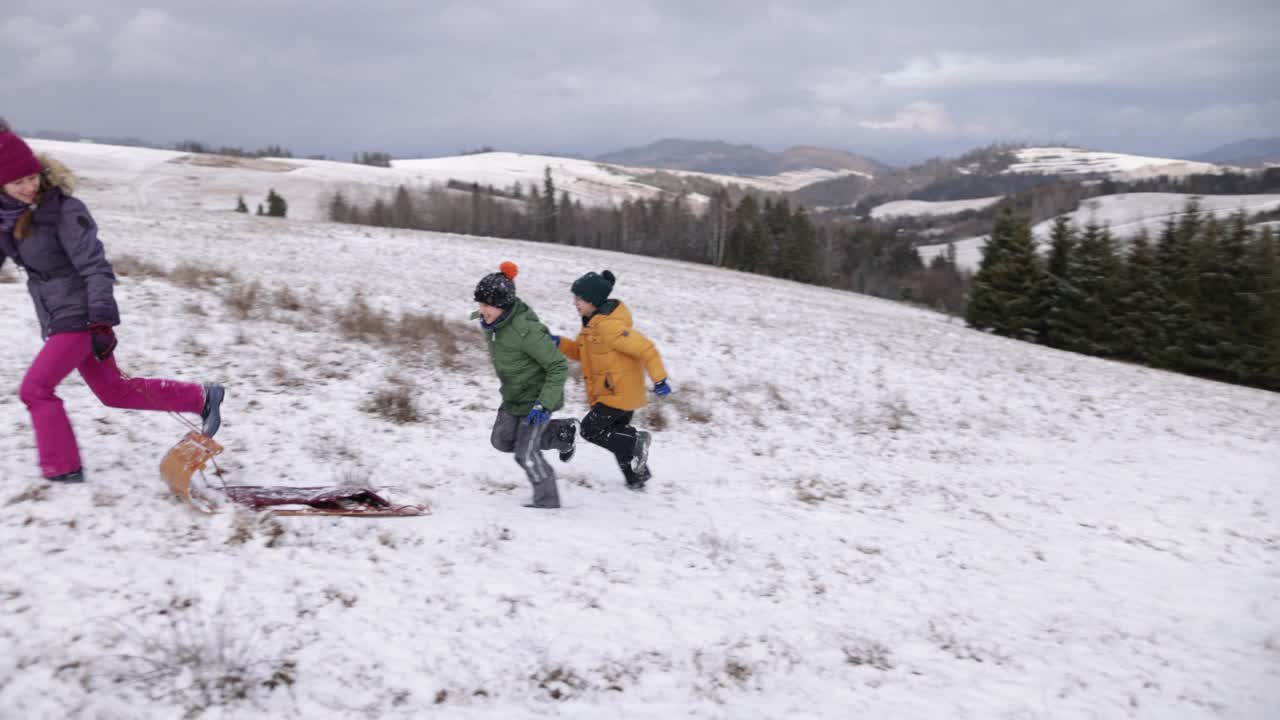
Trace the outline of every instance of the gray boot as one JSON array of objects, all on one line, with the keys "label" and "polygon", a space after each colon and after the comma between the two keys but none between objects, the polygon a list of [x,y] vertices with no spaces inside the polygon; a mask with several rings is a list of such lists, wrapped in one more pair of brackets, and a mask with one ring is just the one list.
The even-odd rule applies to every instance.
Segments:
[{"label": "gray boot", "polygon": [[205,402],[201,414],[203,434],[212,439],[220,427],[221,420],[220,415],[220,407],[225,395],[225,387],[219,384],[208,384],[204,385],[205,393]]}]

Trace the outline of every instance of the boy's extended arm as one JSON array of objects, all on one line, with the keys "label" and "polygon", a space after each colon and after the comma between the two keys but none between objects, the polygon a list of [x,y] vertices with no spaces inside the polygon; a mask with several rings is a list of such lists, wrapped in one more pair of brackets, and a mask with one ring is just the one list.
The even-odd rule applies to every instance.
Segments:
[{"label": "boy's extended arm", "polygon": [[631,328],[621,328],[615,332],[607,334],[612,349],[635,358],[641,362],[652,381],[656,383],[667,379],[667,374],[659,353],[652,341],[642,334]]}]

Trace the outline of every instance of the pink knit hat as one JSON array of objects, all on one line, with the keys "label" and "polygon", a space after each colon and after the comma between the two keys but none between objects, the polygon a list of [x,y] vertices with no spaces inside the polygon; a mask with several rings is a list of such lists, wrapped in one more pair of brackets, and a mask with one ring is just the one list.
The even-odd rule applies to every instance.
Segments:
[{"label": "pink knit hat", "polygon": [[41,173],[41,166],[32,150],[19,136],[12,132],[5,120],[0,119],[0,185],[6,184],[34,174]]}]

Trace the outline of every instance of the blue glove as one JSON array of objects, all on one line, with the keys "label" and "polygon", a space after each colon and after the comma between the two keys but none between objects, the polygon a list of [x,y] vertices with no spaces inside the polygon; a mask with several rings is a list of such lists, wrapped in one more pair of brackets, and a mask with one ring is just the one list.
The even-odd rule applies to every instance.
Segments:
[{"label": "blue glove", "polygon": [[659,396],[666,396],[671,393],[671,389],[666,380],[665,379],[657,383],[656,382],[653,388],[654,393]]},{"label": "blue glove", "polygon": [[550,339],[552,340],[554,344],[558,347],[560,341],[560,337],[558,335],[550,334],[549,335]]},{"label": "blue glove", "polygon": [[533,426],[540,425],[550,420],[551,413],[545,410],[541,403],[537,401],[534,405],[526,418],[526,423]]}]

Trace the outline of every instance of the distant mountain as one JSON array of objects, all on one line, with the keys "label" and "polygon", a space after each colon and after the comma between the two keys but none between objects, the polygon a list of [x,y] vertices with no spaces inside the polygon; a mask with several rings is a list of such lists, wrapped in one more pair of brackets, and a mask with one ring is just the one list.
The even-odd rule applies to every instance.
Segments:
[{"label": "distant mountain", "polygon": [[664,139],[642,147],[630,148],[596,157],[597,161],[611,164],[734,175],[768,176],[790,171],[817,169],[836,171],[847,170],[874,176],[887,172],[889,167],[871,158],[837,150],[805,146],[790,148],[780,153],[774,153],[752,145],[737,145],[724,142],[678,139]]},{"label": "distant mountain", "polygon": [[1260,166],[1268,164],[1280,164],[1280,137],[1258,139],[1250,139],[1223,145],[1201,154],[1190,156],[1188,159],[1206,162],[1245,166]]},{"label": "distant mountain", "polygon": [[794,199],[804,205],[838,208],[873,201],[880,203],[896,200],[959,201],[1025,191],[1037,186],[1063,181],[1133,180],[1221,173],[1228,169],[1226,164],[1127,154],[1059,146],[1031,147],[994,145],[974,150],[955,159],[935,158],[920,164],[876,176],[873,183],[856,176],[840,177],[804,186],[791,194]]}]

